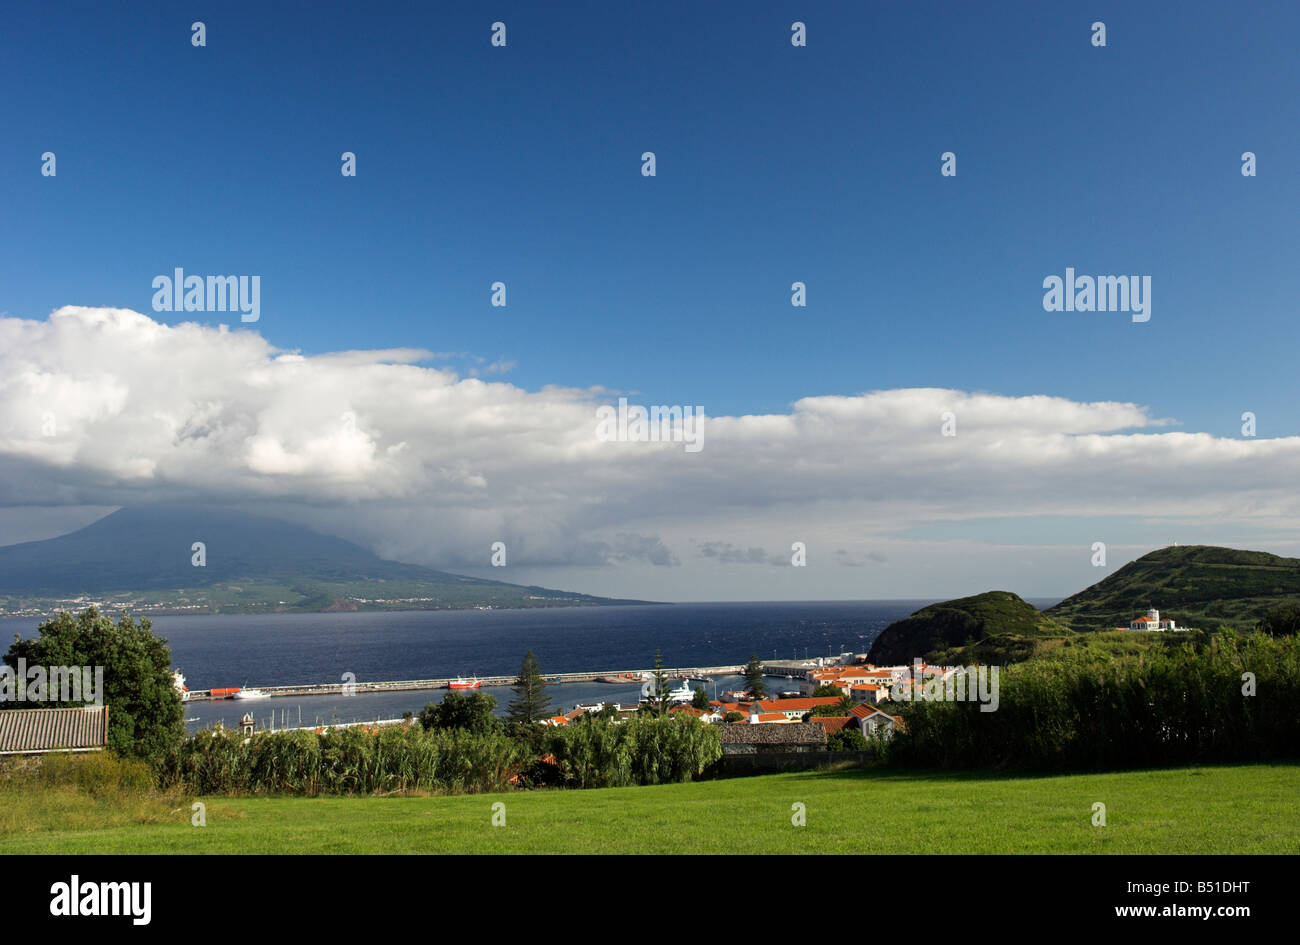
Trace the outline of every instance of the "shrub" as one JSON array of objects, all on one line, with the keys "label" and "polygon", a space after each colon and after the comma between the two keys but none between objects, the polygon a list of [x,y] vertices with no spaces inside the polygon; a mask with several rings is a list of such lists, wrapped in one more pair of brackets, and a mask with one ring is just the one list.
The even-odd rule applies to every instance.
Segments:
[{"label": "shrub", "polygon": [[201,731],[171,754],[163,768],[163,780],[201,794],[366,794],[407,792],[466,793],[503,790],[529,757],[526,746],[499,733],[481,734],[458,729],[426,731],[416,725],[376,727],[356,726],[318,732],[262,732],[247,738],[233,731]]},{"label": "shrub", "polygon": [[[901,705],[907,731],[896,738],[889,757],[899,763],[956,767],[991,767],[1092,770],[1179,764],[1268,760],[1300,757],[1300,638],[1254,635],[1242,638],[1227,630],[1200,647],[1191,643],[1099,665],[1093,660],[1065,658],[1027,662],[1002,670],[998,710],[985,713],[976,702],[918,702]],[[1254,674],[1255,695],[1245,695],[1244,673]]]},{"label": "shrub", "polygon": [[636,716],[622,723],[594,717],[583,724],[558,728],[547,734],[546,749],[554,759],[561,783],[578,788],[638,785],[688,781],[698,777],[722,755],[717,732],[712,726],[684,713],[668,717]]}]

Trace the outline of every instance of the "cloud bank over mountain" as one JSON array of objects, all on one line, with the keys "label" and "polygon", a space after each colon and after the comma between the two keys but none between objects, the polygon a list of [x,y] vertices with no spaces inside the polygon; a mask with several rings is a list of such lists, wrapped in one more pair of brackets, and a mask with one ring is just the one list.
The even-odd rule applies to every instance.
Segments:
[{"label": "cloud bank over mountain", "polygon": [[[169,325],[130,310],[68,306],[39,321],[0,317],[0,503],[11,506],[114,506],[193,501],[227,503],[302,520],[364,542],[382,554],[441,567],[484,565],[492,542],[505,541],[513,566],[678,571],[686,596],[709,597],[686,573],[730,567],[761,588],[775,569],[749,566],[789,558],[793,541],[807,543],[810,563],[839,572],[846,590],[879,568],[907,566],[900,533],[941,523],[1038,516],[1048,519],[1161,518],[1191,526],[1276,527],[1297,517],[1300,438],[1236,439],[1183,431],[1137,404],[920,388],[805,397],[780,414],[706,417],[703,449],[692,454],[674,442],[606,442],[597,436],[597,410],[619,394],[557,385],[534,391],[429,365],[437,355],[414,348],[307,355],[275,348],[255,332],[193,323]],[[1062,546],[1076,539],[1043,531],[1036,543]]]}]

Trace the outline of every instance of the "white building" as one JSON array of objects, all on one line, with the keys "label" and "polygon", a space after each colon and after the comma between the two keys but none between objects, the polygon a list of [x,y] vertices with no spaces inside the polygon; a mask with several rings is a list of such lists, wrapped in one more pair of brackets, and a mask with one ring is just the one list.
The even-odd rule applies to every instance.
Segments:
[{"label": "white building", "polygon": [[1161,620],[1159,611],[1154,608],[1148,610],[1146,616],[1136,618],[1132,621],[1127,629],[1134,631],[1178,631],[1174,620]]}]

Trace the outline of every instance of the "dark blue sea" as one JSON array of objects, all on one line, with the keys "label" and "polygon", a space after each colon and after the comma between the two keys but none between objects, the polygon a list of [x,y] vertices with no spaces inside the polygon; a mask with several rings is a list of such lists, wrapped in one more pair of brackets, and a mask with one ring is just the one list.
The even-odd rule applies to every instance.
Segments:
[{"label": "dark blue sea", "polygon": [[[158,617],[153,620],[154,633],[169,639],[174,667],[185,674],[189,689],[341,682],[345,672],[363,681],[516,674],[527,650],[535,652],[543,673],[648,669],[660,650],[667,667],[742,664],[753,654],[765,659],[813,658],[848,651],[865,653],[881,629],[932,601],[899,601],[705,603],[476,611],[470,610],[343,614],[230,615]],[[445,690],[186,703],[191,730],[219,720],[232,725],[244,711],[252,711],[261,724],[290,725],[393,718],[441,698]],[[549,688],[558,708],[601,701],[635,703],[639,687],[577,682]],[[38,619],[0,621],[0,633],[34,635]],[[484,688],[504,707],[512,691]],[[722,691],[739,680],[718,678],[711,688]]]}]

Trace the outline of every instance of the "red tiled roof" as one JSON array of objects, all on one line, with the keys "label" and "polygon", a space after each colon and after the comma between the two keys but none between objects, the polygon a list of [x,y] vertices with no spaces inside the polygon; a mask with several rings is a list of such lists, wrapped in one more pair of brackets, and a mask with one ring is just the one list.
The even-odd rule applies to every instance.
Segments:
[{"label": "red tiled roof", "polygon": [[837,717],[824,717],[811,717],[810,722],[823,726],[829,735],[839,731],[845,727],[851,720],[849,716]]},{"label": "red tiled roof", "polygon": [[849,710],[849,715],[860,719],[864,719],[875,714],[887,715],[875,706],[867,703],[860,703]]},{"label": "red tiled roof", "polygon": [[833,705],[839,703],[840,699],[836,697],[817,697],[815,698],[803,698],[772,700],[763,700],[758,702],[761,711],[795,711],[806,712],[822,705]]}]

